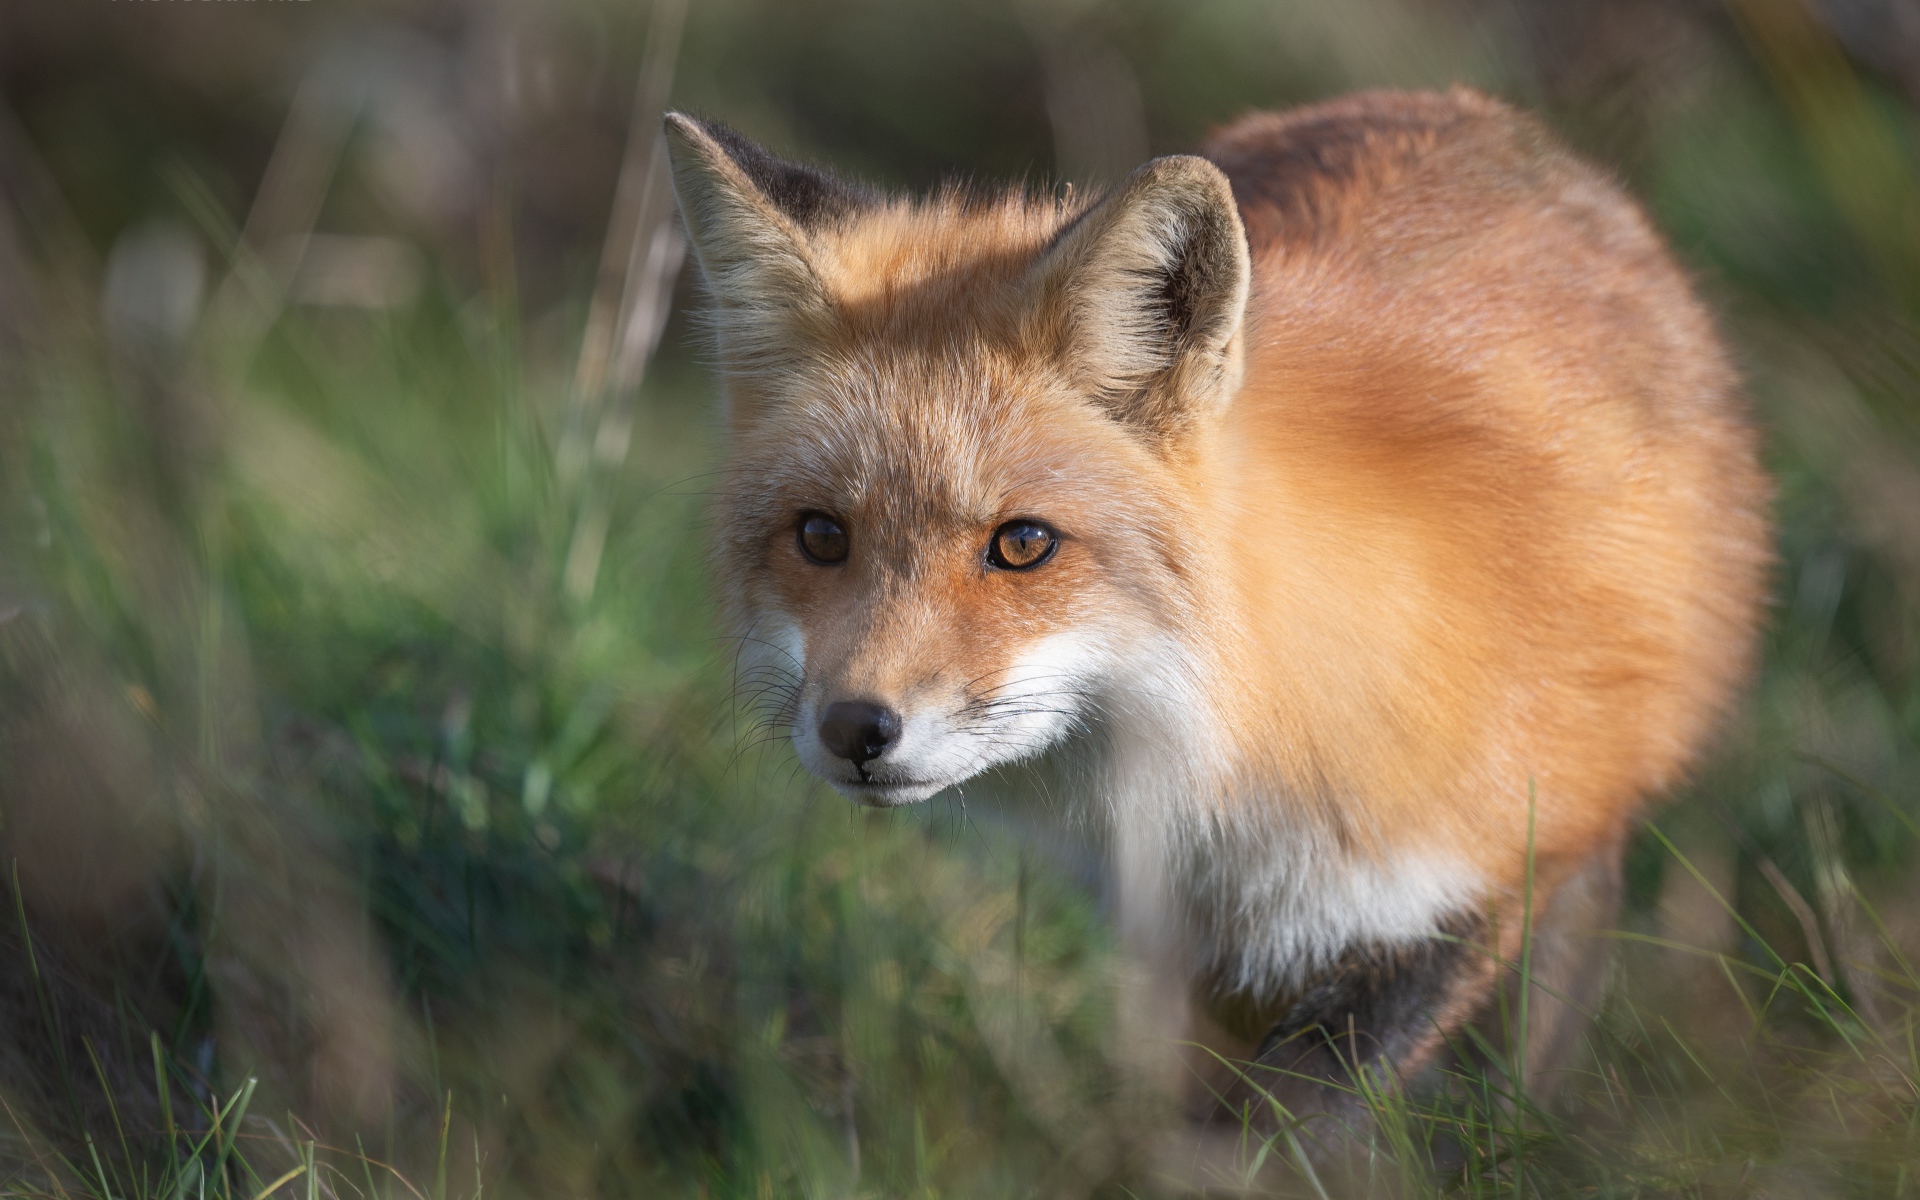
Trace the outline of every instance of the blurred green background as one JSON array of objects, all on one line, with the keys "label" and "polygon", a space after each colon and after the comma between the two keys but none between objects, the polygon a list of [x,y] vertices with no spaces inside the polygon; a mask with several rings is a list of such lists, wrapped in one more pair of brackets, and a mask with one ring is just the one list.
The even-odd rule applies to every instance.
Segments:
[{"label": "blurred green background", "polygon": [[1121,1086],[1109,1023],[1117,970],[1096,902],[1043,850],[946,798],[909,813],[861,813],[804,778],[735,680],[704,593],[702,496],[718,453],[714,379],[685,315],[695,298],[653,156],[663,103],[722,119],[780,151],[901,189],[957,177],[1099,184],[1240,114],[1364,88],[1474,84],[1534,110],[1642,197],[1720,313],[1748,377],[1779,486],[1780,559],[1765,673],[1711,765],[1638,842],[1608,1005],[1560,1105],[1403,1109],[1383,1158],[1419,1165],[1437,1131],[1469,1146],[1452,1174],[1381,1175],[1382,1194],[1880,1196],[1920,1191],[1920,880],[1913,872],[1920,780],[1920,7],[1907,0],[792,0],[453,2],[431,0],[13,0],[0,9],[0,867],[0,1195],[1121,1196],[1179,1191],[1157,1140],[1167,1125]]}]

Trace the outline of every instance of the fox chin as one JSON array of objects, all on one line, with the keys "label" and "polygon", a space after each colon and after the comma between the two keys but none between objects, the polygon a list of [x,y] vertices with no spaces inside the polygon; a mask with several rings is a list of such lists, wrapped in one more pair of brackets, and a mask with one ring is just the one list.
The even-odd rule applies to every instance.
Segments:
[{"label": "fox chin", "polygon": [[[731,440],[713,528],[718,593],[741,647],[743,689],[767,701],[807,770],[863,805],[901,806],[1054,751],[1075,755],[1072,805],[1105,825],[1117,906],[1157,912],[1138,942],[1186,998],[1187,1036],[1276,1071],[1267,1092],[1293,1112],[1329,1112],[1363,1125],[1352,1072],[1410,1082],[1502,1012],[1526,927],[1536,988],[1523,1060],[1537,1089],[1571,1052],[1605,966],[1593,934],[1613,921],[1630,823],[1697,761],[1750,673],[1769,569],[1769,494],[1740,387],[1712,320],[1637,204],[1530,118],[1477,92],[1371,93],[1234,121],[1193,156],[1158,157],[1103,194],[953,188],[897,197],[779,158],[720,125],[674,113],[666,121],[681,212],[705,281]],[[1228,1079],[1224,1109],[1247,1099]]]}]

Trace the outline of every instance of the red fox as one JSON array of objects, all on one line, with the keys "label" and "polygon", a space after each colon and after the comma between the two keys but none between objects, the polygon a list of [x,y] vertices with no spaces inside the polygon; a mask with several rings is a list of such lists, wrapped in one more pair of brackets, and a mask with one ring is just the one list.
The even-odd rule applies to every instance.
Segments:
[{"label": "red fox", "polygon": [[1530,927],[1536,990],[1524,1058],[1533,1083],[1563,1057],[1599,987],[1605,957],[1579,935],[1611,921],[1632,820],[1694,762],[1751,668],[1769,570],[1769,496],[1737,379],[1709,316],[1636,204],[1524,114],[1459,87],[1445,94],[1377,92],[1235,121],[1195,156],[1155,158],[1102,197],[951,189],[902,200],[778,158],[720,125],[669,115],[676,193],[707,286],[729,410],[730,457],[716,517],[719,588],[752,678],[770,688],[804,767],[863,805],[904,806],[1014,763],[1064,763],[1076,814],[1107,839],[1121,924],[1177,975],[1195,1030],[1274,1072],[1264,1086],[1297,1113],[1353,1110],[1348,1073],[1369,1062],[1408,1080],[1492,1011]]}]

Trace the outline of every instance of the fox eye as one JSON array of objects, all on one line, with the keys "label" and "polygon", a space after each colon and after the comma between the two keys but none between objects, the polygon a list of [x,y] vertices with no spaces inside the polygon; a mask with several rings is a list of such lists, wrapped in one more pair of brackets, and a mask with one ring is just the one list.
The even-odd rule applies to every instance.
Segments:
[{"label": "fox eye", "polygon": [[798,543],[804,556],[817,564],[832,565],[844,562],[849,553],[849,539],[845,528],[834,518],[822,513],[810,512],[801,515],[798,531]]},{"label": "fox eye", "polygon": [[1059,538],[1050,528],[1036,521],[1021,519],[1005,523],[993,533],[986,556],[992,565],[1007,570],[1023,570],[1035,567],[1048,560],[1057,548]]}]

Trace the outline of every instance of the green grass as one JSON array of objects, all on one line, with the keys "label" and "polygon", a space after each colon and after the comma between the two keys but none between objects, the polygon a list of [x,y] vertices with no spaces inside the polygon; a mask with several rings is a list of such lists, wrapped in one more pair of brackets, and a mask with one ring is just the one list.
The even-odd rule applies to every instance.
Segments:
[{"label": "green grass", "polygon": [[[653,401],[603,582],[584,605],[561,596],[557,566],[569,532],[532,414],[447,312],[430,306],[400,321],[289,319],[239,377],[212,377],[220,460],[185,500],[161,496],[158,439],[123,439],[121,396],[77,364],[108,350],[75,347],[23,442],[31,480],[33,603],[3,626],[9,712],[54,711],[82,696],[90,717],[13,750],[33,775],[43,755],[138,759],[140,779],[102,801],[112,822],[137,809],[149,841],[116,866],[153,888],[160,907],[112,938],[115,972],[169,975],[161,1002],[103,1016],[102,1047],[155,1035],[200,1102],[172,1156],[154,1137],[156,1089],[145,1079],[131,1140],[100,1147],[102,1106],[120,1097],[66,1058],[22,1097],[16,1137],[34,1187],[144,1195],[251,1192],[278,1173],[280,1157],[212,1130],[213,1099],[243,1087],[292,1145],[372,1129],[377,1189],[451,1175],[457,1193],[496,1190],[848,1191],[856,1180],[888,1194],[933,1180],[999,1195],[1058,1171],[1056,1136],[1102,1100],[1106,949],[1091,906],[1017,845],[947,805],[900,816],[857,812],[797,776],[781,746],[755,746],[729,699],[729,647],[708,629],[699,561],[703,396],[664,389]],[[21,922],[42,948],[94,913],[28,868]],[[96,964],[77,960],[44,989],[21,1041],[70,1047],[60,1011]],[[89,1168],[96,1149],[112,1170],[161,1181],[129,1192]],[[67,831],[31,830],[8,847],[25,862]],[[21,790],[9,802],[46,811],[69,798]],[[453,1156],[436,1151],[448,1110]]]},{"label": "green grass", "polygon": [[[709,620],[702,511],[716,455],[712,382],[674,333],[639,396],[630,451],[613,466],[565,465],[583,290],[523,325],[512,271],[440,254],[419,300],[388,312],[280,306],[270,291],[210,305],[184,342],[131,338],[101,321],[100,272],[44,212],[0,210],[33,268],[0,288],[0,843],[8,884],[0,937],[0,1196],[149,1198],[587,1196],[1142,1196],[1169,1191],[1178,1164],[1155,1149],[1173,1124],[1128,1092],[1112,1039],[1119,964],[1094,900],[1046,854],[952,799],[901,814],[860,812],[808,780],[735,692],[731,649]],[[1554,1103],[1506,1093],[1502,1074],[1458,1074],[1417,1095],[1369,1091],[1380,1134],[1367,1186],[1377,1196],[1900,1196],[1920,1193],[1920,891],[1913,870],[1920,827],[1920,477],[1920,229],[1880,218],[1916,194],[1915,114],[1845,60],[1781,54],[1769,7],[1742,3],[1683,115],[1651,128],[1631,177],[1715,298],[1753,385],[1778,482],[1781,561],[1764,671],[1714,763],[1636,839],[1607,997]],[[214,251],[214,281],[257,277],[236,233],[244,214],[186,158],[164,172],[170,209]],[[1209,1171],[1218,1190],[1316,1192],[1292,1162],[1300,1134],[1277,1112],[1279,1137],[1246,1137]],[[1128,45],[1149,84],[1251,24],[1222,4],[1159,50]],[[584,512],[607,503],[609,539],[589,588],[566,577]],[[1561,109],[1562,126],[1602,144],[1584,109]]]}]

